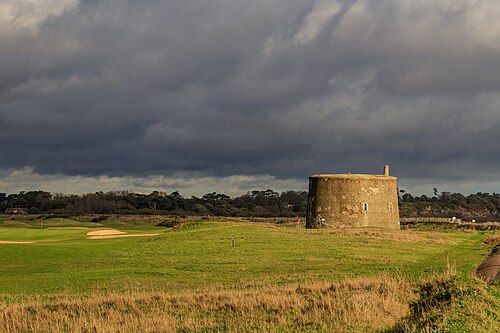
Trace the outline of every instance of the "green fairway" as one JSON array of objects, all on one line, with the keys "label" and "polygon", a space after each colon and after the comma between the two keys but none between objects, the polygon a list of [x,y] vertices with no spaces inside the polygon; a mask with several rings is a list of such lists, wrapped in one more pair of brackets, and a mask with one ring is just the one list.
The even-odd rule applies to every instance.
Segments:
[{"label": "green fairway", "polygon": [[79,293],[91,291],[117,291],[131,289],[160,289],[170,291],[216,288],[244,288],[302,282],[336,281],[349,277],[376,275],[382,272],[414,278],[434,272],[443,272],[449,263],[457,267],[461,274],[469,274],[485,255],[487,250],[482,243],[483,234],[478,233],[452,232],[427,232],[362,229],[348,231],[336,230],[306,230],[302,228],[259,223],[229,222],[193,222],[176,229],[138,226],[121,226],[119,230],[134,233],[158,233],[158,236],[92,240],[87,238],[86,233],[94,229],[63,227],[44,229],[0,228],[0,241],[35,241],[31,244],[0,244],[0,295],[68,293]]}]

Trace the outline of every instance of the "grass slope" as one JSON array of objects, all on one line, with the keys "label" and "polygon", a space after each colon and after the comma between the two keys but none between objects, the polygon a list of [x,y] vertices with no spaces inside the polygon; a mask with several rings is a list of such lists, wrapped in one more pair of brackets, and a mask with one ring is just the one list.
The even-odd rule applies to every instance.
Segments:
[{"label": "grass slope", "polygon": [[135,332],[139,326],[143,332],[169,331],[296,332],[434,332],[493,332],[499,329],[500,306],[498,285],[488,286],[471,277],[471,273],[490,249],[482,241],[490,233],[454,231],[429,231],[360,229],[352,230],[306,230],[292,226],[258,223],[228,222],[192,222],[173,229],[133,225],[119,225],[120,230],[133,233],[160,233],[154,237],[89,240],[85,234],[90,230],[78,227],[38,229],[0,227],[0,240],[36,241],[32,244],[0,244],[0,331],[49,332],[53,330],[71,332],[105,332],[110,331]]},{"label": "grass slope", "polygon": [[138,288],[159,288],[163,290],[202,289],[217,287],[263,286],[302,282],[336,281],[349,277],[375,275],[382,272],[407,276],[416,278],[429,273],[445,271],[448,260],[462,272],[470,272],[485,255],[486,250],[482,244],[482,235],[474,233],[435,233],[362,229],[350,231],[314,231],[257,223],[199,222],[188,224],[176,230],[154,227],[138,230],[131,226],[119,229],[133,233],[148,232],[161,233],[155,237],[99,240],[86,240],[87,229],[55,228],[41,230],[17,228],[0,228],[0,240],[35,240],[35,244],[0,244],[0,289],[2,294],[36,294],[40,293],[81,292],[91,290],[121,290],[134,286]]}]

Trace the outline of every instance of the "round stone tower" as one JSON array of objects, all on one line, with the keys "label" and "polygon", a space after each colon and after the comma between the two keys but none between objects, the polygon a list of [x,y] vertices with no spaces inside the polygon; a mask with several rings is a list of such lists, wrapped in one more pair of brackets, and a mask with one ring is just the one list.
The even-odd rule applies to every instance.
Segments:
[{"label": "round stone tower", "polygon": [[399,229],[399,215],[396,177],[389,176],[389,169],[386,164],[383,175],[347,174],[320,174],[312,175],[309,179],[309,188],[307,210],[306,228],[341,228],[369,226]]}]

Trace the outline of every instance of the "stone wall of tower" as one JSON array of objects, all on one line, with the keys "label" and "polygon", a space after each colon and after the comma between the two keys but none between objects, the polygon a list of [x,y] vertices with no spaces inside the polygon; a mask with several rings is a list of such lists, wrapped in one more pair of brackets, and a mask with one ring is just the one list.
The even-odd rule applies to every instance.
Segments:
[{"label": "stone wall of tower", "polygon": [[334,174],[320,174],[309,177],[309,190],[307,210],[306,228],[327,228],[370,227],[378,227],[399,229],[399,216],[397,187],[396,182],[398,178],[385,175]]}]

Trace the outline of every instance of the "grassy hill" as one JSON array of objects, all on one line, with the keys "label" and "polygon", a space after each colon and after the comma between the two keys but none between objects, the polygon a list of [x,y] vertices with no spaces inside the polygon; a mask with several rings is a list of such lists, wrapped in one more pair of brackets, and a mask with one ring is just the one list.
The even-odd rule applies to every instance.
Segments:
[{"label": "grassy hill", "polygon": [[[0,331],[49,331],[55,327],[60,331],[100,332],[111,331],[133,332],[135,327],[142,327],[144,331],[279,331],[283,332],[310,331],[415,331],[415,326],[491,332],[500,315],[498,285],[488,286],[473,278],[471,273],[491,248],[482,241],[492,233],[469,231],[395,231],[375,229],[337,230],[305,230],[296,226],[232,221],[218,222],[193,221],[172,228],[138,225],[115,225],[119,230],[130,233],[153,233],[157,236],[90,240],[86,234],[92,230],[73,221],[57,221],[61,227],[51,227],[42,230],[16,227],[0,227],[0,241],[34,241],[30,244],[0,244],[0,308],[4,321],[0,320]],[[481,309],[469,315],[470,320],[462,323],[460,315],[468,313],[473,305]]]}]

